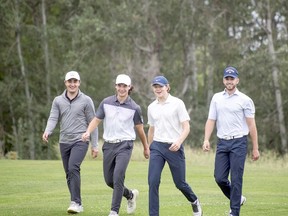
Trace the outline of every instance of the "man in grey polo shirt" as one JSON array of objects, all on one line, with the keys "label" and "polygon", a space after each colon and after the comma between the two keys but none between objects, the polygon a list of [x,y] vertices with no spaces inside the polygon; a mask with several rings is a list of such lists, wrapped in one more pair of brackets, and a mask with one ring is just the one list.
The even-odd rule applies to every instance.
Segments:
[{"label": "man in grey polo shirt", "polygon": [[[230,216],[240,216],[240,206],[243,205],[246,199],[242,194],[242,187],[244,167],[247,151],[247,136],[250,132],[253,147],[252,156],[252,160],[258,160],[259,156],[258,145],[258,138],[255,120],[255,108],[252,99],[238,90],[236,85],[239,83],[238,72],[235,67],[228,67],[224,69],[223,82],[225,87],[224,91],[215,94],[211,100],[208,118],[205,127],[205,133],[203,147],[204,151],[210,151],[210,144],[209,140],[214,129],[216,122],[218,140],[215,161],[214,177],[216,182],[224,194],[230,201]],[[231,182],[228,180],[229,172],[231,177]]]},{"label": "man in grey polo shirt", "polygon": [[127,200],[127,213],[132,214],[136,208],[136,199],[139,193],[139,191],[135,189],[131,190],[124,186],[125,175],[128,164],[130,160],[133,147],[133,142],[136,138],[135,129],[136,128],[144,149],[144,156],[147,160],[149,157],[149,148],[143,126],[142,116],[140,107],[129,95],[133,88],[131,85],[131,80],[129,76],[124,74],[121,74],[117,76],[115,84],[116,94],[106,98],[101,102],[96,112],[96,116],[90,123],[86,133],[84,133],[82,137],[84,141],[89,138],[90,134],[99,124],[102,120],[104,125],[104,132],[103,136],[104,142],[102,150],[103,150],[103,166],[104,178],[107,185],[113,189],[111,209],[109,216],[118,216],[123,195]]},{"label": "man in grey polo shirt", "polygon": [[[86,130],[90,122],[95,117],[95,110],[93,102],[91,98],[80,91],[79,87],[80,85],[80,77],[77,71],[71,71],[66,74],[64,82],[66,87],[65,91],[54,99],[52,105],[46,128],[42,136],[43,141],[48,142],[48,137],[51,135],[57,124],[60,120],[60,134],[59,141],[60,151],[65,172],[68,188],[70,193],[71,201],[70,205],[67,210],[68,213],[78,213],[83,211],[80,189],[80,167],[83,160],[86,155],[88,149],[89,143],[88,141],[82,142],[82,135]],[[91,137],[92,145],[91,153],[93,157],[96,157],[98,153],[98,129],[93,130]]]}]

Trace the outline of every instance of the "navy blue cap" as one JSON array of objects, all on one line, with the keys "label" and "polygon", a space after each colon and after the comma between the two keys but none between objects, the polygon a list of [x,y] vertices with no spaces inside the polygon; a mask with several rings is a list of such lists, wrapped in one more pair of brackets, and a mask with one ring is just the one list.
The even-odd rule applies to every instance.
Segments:
[{"label": "navy blue cap", "polygon": [[226,68],[225,68],[223,77],[225,78],[226,77],[230,77],[237,78],[238,76],[238,72],[236,68],[230,66]]},{"label": "navy blue cap", "polygon": [[170,83],[168,81],[164,76],[157,76],[153,79],[152,84],[153,85],[157,85],[155,84],[162,86],[164,86]]}]

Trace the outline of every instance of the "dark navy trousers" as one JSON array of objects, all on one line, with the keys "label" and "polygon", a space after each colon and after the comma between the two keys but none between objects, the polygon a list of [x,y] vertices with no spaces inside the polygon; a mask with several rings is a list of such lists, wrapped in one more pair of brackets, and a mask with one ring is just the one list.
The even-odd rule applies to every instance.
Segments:
[{"label": "dark navy trousers", "polygon": [[149,192],[149,216],[159,216],[159,189],[161,178],[161,174],[165,164],[167,160],[173,179],[176,188],[180,190],[187,199],[188,201],[193,202],[197,200],[197,196],[194,193],[191,188],[185,180],[186,176],[186,167],[184,149],[182,145],[177,152],[173,152],[169,150],[170,144],[155,141],[154,140],[150,146],[150,155],[148,176]]},{"label": "dark navy trousers", "polygon": [[[240,216],[240,207],[242,191],[242,187],[244,170],[245,161],[247,152],[247,136],[243,136],[245,137],[232,139],[230,140],[218,139],[216,155],[215,160],[215,167],[214,174],[215,180],[218,185],[224,194],[230,201],[230,206],[233,216]],[[230,182],[228,177],[230,171]]]}]

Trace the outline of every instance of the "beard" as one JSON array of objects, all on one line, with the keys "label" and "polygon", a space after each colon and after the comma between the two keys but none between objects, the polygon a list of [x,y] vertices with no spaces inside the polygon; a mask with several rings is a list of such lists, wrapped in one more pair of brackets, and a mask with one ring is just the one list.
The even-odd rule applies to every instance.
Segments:
[{"label": "beard", "polygon": [[236,89],[236,85],[227,84],[226,86],[225,84],[225,86],[228,91],[232,91]]}]

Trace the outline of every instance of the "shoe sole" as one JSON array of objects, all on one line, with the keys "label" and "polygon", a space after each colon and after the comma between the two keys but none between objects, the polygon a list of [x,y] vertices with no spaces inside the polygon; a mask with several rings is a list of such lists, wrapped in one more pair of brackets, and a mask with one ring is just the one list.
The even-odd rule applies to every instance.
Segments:
[{"label": "shoe sole", "polygon": [[67,213],[70,214],[75,214],[79,213],[79,212],[71,210],[67,210]]},{"label": "shoe sole", "polygon": [[84,211],[77,211],[70,209],[69,210],[68,208],[67,213],[72,214],[76,214],[82,212]]}]

